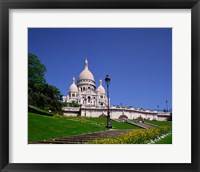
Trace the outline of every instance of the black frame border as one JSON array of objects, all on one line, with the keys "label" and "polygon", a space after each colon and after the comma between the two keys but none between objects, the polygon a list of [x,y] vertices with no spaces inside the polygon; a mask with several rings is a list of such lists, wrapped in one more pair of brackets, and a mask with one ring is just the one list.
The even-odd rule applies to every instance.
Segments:
[{"label": "black frame border", "polygon": [[[193,172],[200,171],[200,128],[199,107],[198,107],[200,96],[199,88],[200,84],[200,70],[197,68],[200,67],[200,4],[199,0],[0,0],[0,84],[0,156],[0,170],[5,172],[10,171],[62,171],[72,171],[76,172],[83,171],[94,171],[98,172],[114,170],[115,171],[138,171],[140,172],[147,171],[151,172],[156,171],[168,171],[173,172],[182,171]],[[192,98],[192,140],[192,164],[173,164],[169,163],[157,164],[156,163],[150,164],[134,164],[130,163],[124,164],[92,164],[88,163],[84,164],[36,164],[32,163],[28,164],[24,163],[19,164],[13,163],[9,163],[9,9],[70,9],[75,9],[191,9],[192,15],[192,82],[191,80],[192,88],[191,92]]]}]

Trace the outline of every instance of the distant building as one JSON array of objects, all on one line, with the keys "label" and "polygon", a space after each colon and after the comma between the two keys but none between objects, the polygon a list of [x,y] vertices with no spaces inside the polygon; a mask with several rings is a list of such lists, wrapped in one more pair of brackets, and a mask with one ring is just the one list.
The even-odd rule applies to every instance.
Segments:
[{"label": "distant building", "polygon": [[96,90],[96,85],[94,77],[90,70],[89,71],[88,62],[86,58],[85,63],[85,65],[84,70],[80,73],[78,79],[77,84],[76,86],[75,79],[73,76],[71,87],[70,85],[68,93],[69,94],[65,97],[63,97],[63,101],[66,102],[72,102],[84,105],[84,106],[97,107],[105,107],[107,104],[107,99],[105,90],[102,84],[102,80],[100,78],[100,83],[98,88]]},{"label": "distant building", "polygon": [[[70,86],[68,91],[67,96],[63,96],[63,102],[76,103],[77,103],[81,105],[81,107],[63,107],[64,115],[69,116],[76,116],[95,117],[99,117],[107,115],[107,108],[108,104],[107,103],[108,101],[105,90],[102,84],[102,80],[100,79],[99,87],[96,90],[96,83],[93,75],[91,71],[89,70],[87,58],[85,61],[85,65],[84,69],[79,75],[78,80],[76,85],[75,80],[73,76],[72,83]],[[147,110],[140,108],[127,107],[115,106],[111,106],[110,109],[110,113],[111,119],[120,119],[124,118],[133,119],[143,118],[144,119],[155,120],[166,121],[170,115],[170,113],[166,112],[161,112],[153,110]]]}]

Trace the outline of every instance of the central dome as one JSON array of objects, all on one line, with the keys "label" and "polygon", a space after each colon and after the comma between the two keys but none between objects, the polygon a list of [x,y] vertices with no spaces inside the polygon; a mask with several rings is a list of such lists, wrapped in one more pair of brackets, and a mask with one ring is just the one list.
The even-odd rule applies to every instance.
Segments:
[{"label": "central dome", "polygon": [[85,63],[85,67],[83,71],[79,74],[78,81],[83,80],[89,80],[87,79],[94,81],[94,76],[93,75],[88,68],[88,62],[86,58]]}]

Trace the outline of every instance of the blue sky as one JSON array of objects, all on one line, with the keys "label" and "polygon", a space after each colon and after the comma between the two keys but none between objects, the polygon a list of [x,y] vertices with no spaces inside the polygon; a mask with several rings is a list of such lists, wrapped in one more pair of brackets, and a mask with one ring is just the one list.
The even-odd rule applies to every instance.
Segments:
[{"label": "blue sky", "polygon": [[132,106],[140,108],[153,109],[157,109],[157,105],[159,105],[159,109],[164,109],[166,106],[166,99],[168,102],[168,109],[172,107],[172,28],[32,28],[28,30],[28,51],[33,54],[37,55],[41,61],[47,68],[45,75],[47,82],[59,88],[62,94],[66,95],[69,87],[72,81],[72,77],[75,77],[76,81],[80,72],[84,69],[84,61],[87,57],[89,64],[89,68],[95,78],[97,88],[99,85],[99,79],[102,78],[104,87],[106,89],[104,80],[107,73],[109,74],[111,79],[110,89],[111,105],[117,105]]}]

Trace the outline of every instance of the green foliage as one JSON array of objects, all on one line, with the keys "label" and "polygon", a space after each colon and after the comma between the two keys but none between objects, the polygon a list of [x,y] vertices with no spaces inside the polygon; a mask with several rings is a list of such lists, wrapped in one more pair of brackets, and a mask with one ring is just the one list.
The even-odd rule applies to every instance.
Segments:
[{"label": "green foliage", "polygon": [[[85,122],[86,123],[100,126],[105,127],[107,123],[107,119],[105,118],[95,117],[97,118],[89,117],[83,117],[75,116],[77,117],[69,116],[58,116],[59,118],[72,120],[75,121]],[[119,123],[111,120],[111,123],[113,127],[113,129],[139,129],[139,127],[126,123]]]},{"label": "green foliage", "polygon": [[[137,129],[140,127],[137,127],[137,126],[126,123],[121,123],[111,120],[111,124],[114,130],[115,129]],[[100,123],[104,126],[106,126],[107,122],[107,118],[91,118],[89,117],[86,119]]]},{"label": "green foliage", "polygon": [[80,107],[81,105],[77,103],[73,102],[62,102],[62,106],[75,107]]},{"label": "green foliage", "polygon": [[91,118],[76,116],[57,116],[57,117],[70,120],[82,122],[95,125],[101,126],[105,126],[104,123],[102,123],[95,121],[89,119]]},{"label": "green foliage", "polygon": [[32,113],[29,113],[28,120],[28,141],[30,142],[34,142],[49,139],[68,136],[73,135],[77,135],[87,133],[102,131],[106,130],[105,126],[98,126],[94,124],[90,123],[87,123],[83,121],[78,121],[72,120],[58,116],[52,116],[54,117],[40,115]]},{"label": "green foliage", "polygon": [[155,143],[156,144],[172,144],[172,134],[169,135],[161,140]]},{"label": "green foliage", "polygon": [[170,127],[166,126],[162,126],[164,127],[160,127],[146,130],[140,129],[133,130],[127,133],[115,138],[108,138],[100,140],[95,140],[90,142],[90,144],[146,144],[150,142],[152,140],[156,139],[160,136],[164,134],[169,133],[171,131]]},{"label": "green foliage", "polygon": [[172,134],[169,135],[161,140],[155,143],[156,144],[172,144]]},{"label": "green foliage", "polygon": [[[28,124],[28,138],[29,142],[32,142],[55,138],[68,136],[72,135],[76,135],[107,130],[105,126],[106,126],[106,118],[100,118],[78,117],[68,117],[59,115],[50,117],[51,116],[45,116],[32,113],[29,113]],[[100,140],[93,141],[90,143],[103,144],[133,144],[131,143],[140,144],[145,144],[151,142],[149,141],[155,139],[159,136],[171,132],[171,125],[169,122],[165,122],[157,121],[163,126],[157,128],[146,130],[142,129],[138,129],[138,128],[132,125],[124,123],[119,123],[111,121],[113,128],[118,129],[134,129],[127,133],[115,138],[111,138]],[[159,144],[165,144],[164,142]],[[167,141],[162,141],[165,142]]]},{"label": "green foliage", "polygon": [[62,104],[60,103],[61,94],[58,88],[47,83],[44,77],[44,73],[46,72],[46,67],[42,64],[37,56],[30,53],[28,55],[28,101],[29,105],[31,105],[37,107],[41,109],[48,110],[57,111],[61,111]]},{"label": "green foliage", "polygon": [[33,84],[37,84],[46,83],[44,76],[44,74],[46,71],[46,67],[42,64],[37,56],[30,53],[28,55],[28,83],[32,85]]},{"label": "green foliage", "polygon": [[157,121],[145,120],[145,122],[159,126],[170,126],[171,128],[172,124],[171,122],[163,121]]}]

